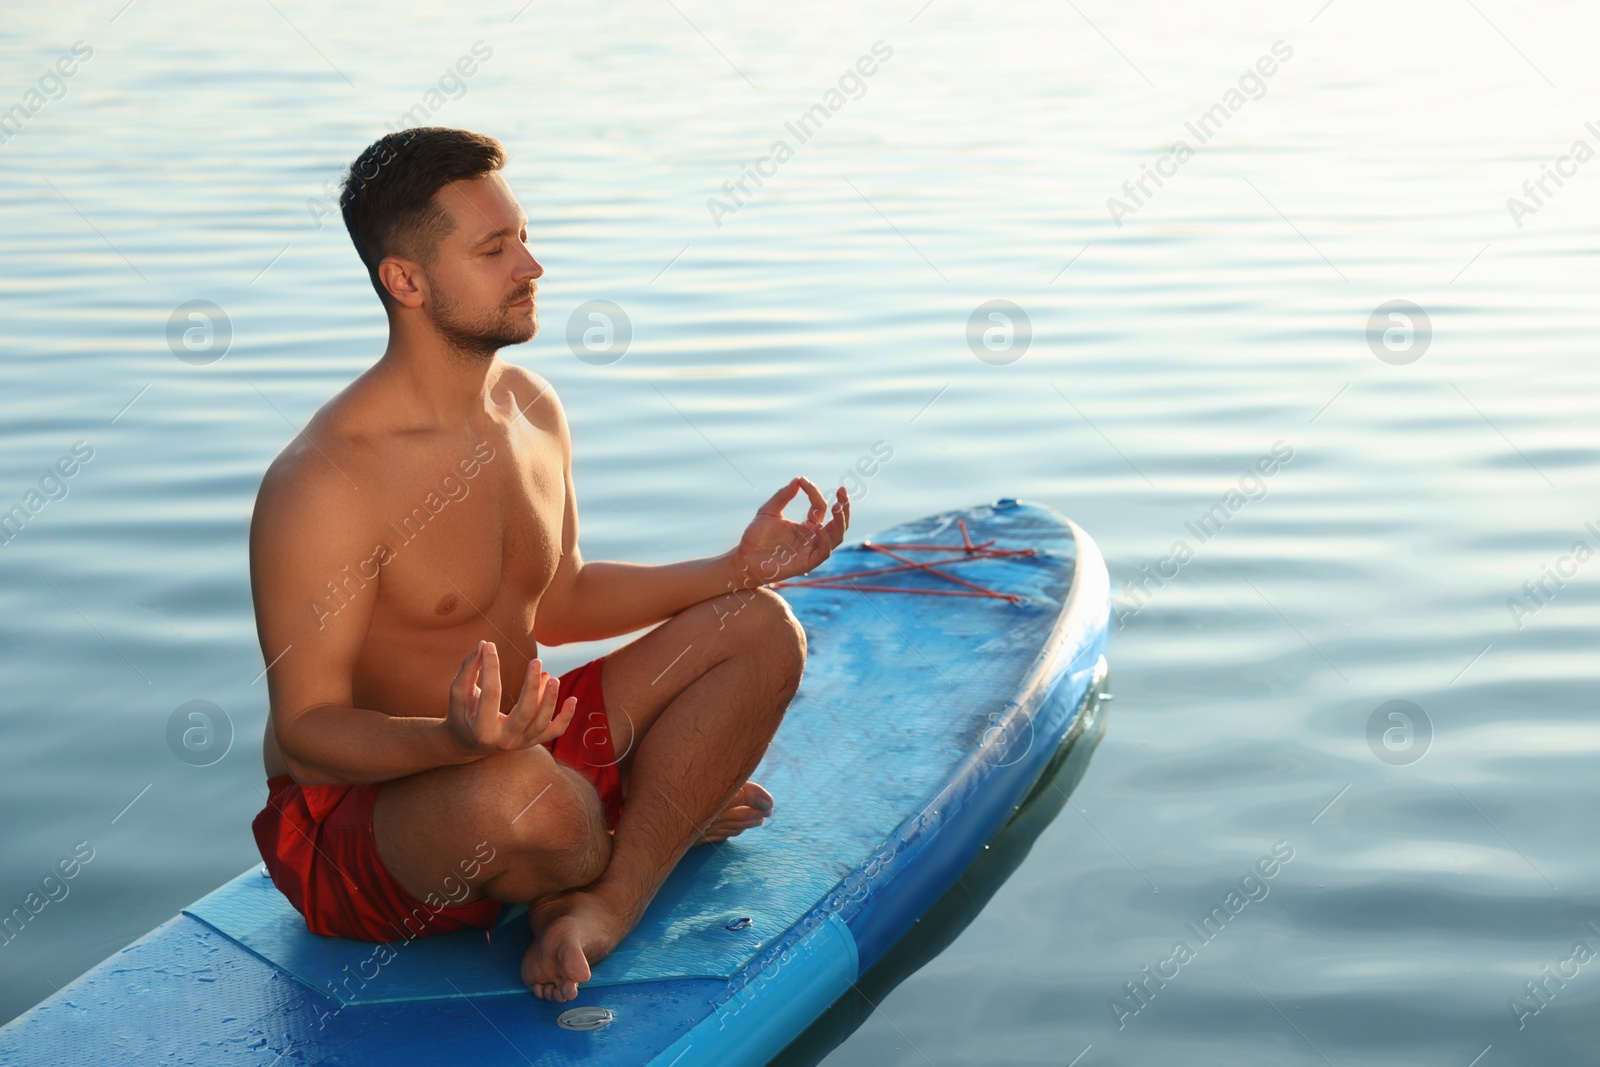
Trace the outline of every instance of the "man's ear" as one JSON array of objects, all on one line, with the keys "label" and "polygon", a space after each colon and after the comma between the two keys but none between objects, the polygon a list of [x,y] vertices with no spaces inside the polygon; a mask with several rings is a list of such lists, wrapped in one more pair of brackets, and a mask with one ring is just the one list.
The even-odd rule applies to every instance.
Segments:
[{"label": "man's ear", "polygon": [[413,308],[420,307],[426,295],[426,282],[421,266],[414,261],[397,256],[388,256],[381,261],[378,268],[378,277],[398,305]]}]

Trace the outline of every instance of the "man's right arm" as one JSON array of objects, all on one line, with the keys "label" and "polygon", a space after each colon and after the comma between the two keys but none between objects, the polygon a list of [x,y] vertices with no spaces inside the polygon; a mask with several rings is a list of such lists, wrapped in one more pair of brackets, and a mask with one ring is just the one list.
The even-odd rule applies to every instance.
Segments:
[{"label": "man's right arm", "polygon": [[531,661],[520,699],[509,713],[501,714],[500,664],[493,643],[479,642],[450,684],[448,706],[437,716],[400,716],[353,706],[353,675],[368,632],[381,579],[361,573],[365,588],[347,587],[343,598],[331,599],[327,586],[375,555],[375,538],[363,497],[323,456],[303,453],[283,456],[268,469],[258,496],[250,533],[251,578],[258,634],[268,662],[269,727],[292,777],[301,784],[361,784],[385,781],[437,767],[471,762],[496,752],[530,747],[563,733],[576,705],[572,700],[556,713],[557,690]]},{"label": "man's right arm", "polygon": [[339,583],[347,566],[353,571],[372,557],[374,546],[363,498],[324,457],[308,450],[286,452],[267,471],[257,498],[250,533],[250,571],[258,634],[266,663],[270,707],[268,724],[292,776],[302,784],[355,784],[382,781],[473,758],[456,750],[445,727],[444,708],[439,717],[399,717],[353,706],[353,675],[373,614],[379,579],[361,575],[366,587],[337,599],[329,595],[328,582]]}]

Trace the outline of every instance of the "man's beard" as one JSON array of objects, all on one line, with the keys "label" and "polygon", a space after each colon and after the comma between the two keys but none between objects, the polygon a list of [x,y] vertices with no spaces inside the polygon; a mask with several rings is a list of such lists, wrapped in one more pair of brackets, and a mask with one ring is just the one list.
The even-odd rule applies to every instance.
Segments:
[{"label": "man's beard", "polygon": [[435,296],[430,313],[430,320],[450,348],[469,358],[491,358],[502,347],[524,343],[537,334],[537,318],[528,323],[512,315],[513,308],[504,305],[495,311],[472,315],[463,312],[461,304],[442,296]]}]

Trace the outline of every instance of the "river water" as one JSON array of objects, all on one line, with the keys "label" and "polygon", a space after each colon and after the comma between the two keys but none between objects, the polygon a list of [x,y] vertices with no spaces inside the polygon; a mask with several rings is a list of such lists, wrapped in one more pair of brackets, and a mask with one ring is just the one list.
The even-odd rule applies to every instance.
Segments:
[{"label": "river water", "polygon": [[[1109,725],[1080,783],[1017,869],[949,948],[897,984],[822,1061],[847,1064],[1534,1064],[1595,1061],[1600,970],[1600,860],[1594,848],[1600,485],[1600,373],[1594,360],[1600,179],[1594,8],[1558,2],[1198,4],[835,2],[766,11],[684,0],[588,4],[267,3],[228,8],[100,0],[17,9],[0,21],[1,106],[21,105],[0,145],[0,503],[28,510],[0,550],[0,908],[18,906],[58,859],[88,852],[68,887],[0,949],[0,1019],[22,1011],[252,862],[265,702],[247,579],[246,528],[260,473],[314,410],[382,351],[384,322],[327,194],[354,153],[392,123],[465,125],[503,138],[544,276],[539,338],[504,355],[550,377],[570,413],[585,557],[665,561],[724,550],[768,493],[798,472],[832,486],[873,448],[893,450],[858,491],[854,534],[1005,495],[1054,505],[1094,534],[1118,585]],[[568,342],[595,299],[615,304],[631,338],[614,362]],[[198,755],[168,737],[174,713],[191,700],[216,705],[218,732]],[[608,646],[564,646],[549,659],[565,669]]]}]

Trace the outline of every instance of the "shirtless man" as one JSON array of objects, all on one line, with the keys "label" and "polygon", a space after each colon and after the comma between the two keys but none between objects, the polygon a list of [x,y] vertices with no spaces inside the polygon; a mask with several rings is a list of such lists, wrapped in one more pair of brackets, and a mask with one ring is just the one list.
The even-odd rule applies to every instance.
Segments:
[{"label": "shirtless man", "polygon": [[[568,428],[558,397],[542,377],[496,358],[498,349],[535,336],[538,264],[527,245],[526,217],[499,172],[505,157],[497,140],[462,130],[424,127],[380,138],[353,164],[341,202],[347,227],[389,317],[386,353],[316,414],[264,474],[250,531],[251,573],[258,632],[268,669],[270,713],[263,746],[270,800],[253,825],[269,873],[314,931],[383,942],[493,923],[502,902],[527,902],[535,939],[523,960],[522,979],[540,998],[567,1001],[630,929],[686,849],[761,825],[774,799],[748,777],[764,753],[800,681],[805,635],[782,599],[761,585],[810,571],[842,542],[851,510],[843,487],[831,508],[811,481],[796,477],[763,504],[735,547],[717,556],[658,566],[581,560]],[[656,627],[618,650],[555,679],[544,672],[537,645],[600,639]],[[810,503],[805,522],[790,522],[781,512],[802,490]]]}]

